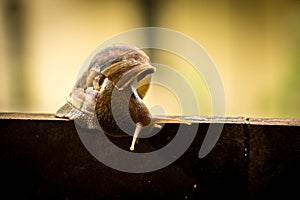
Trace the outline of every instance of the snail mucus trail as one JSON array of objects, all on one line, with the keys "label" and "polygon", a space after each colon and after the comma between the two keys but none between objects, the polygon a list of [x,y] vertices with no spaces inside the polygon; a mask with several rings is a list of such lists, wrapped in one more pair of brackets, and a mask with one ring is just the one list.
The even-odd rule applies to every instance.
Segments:
[{"label": "snail mucus trail", "polygon": [[139,135],[144,128],[148,128],[159,127],[158,123],[164,123],[168,122],[177,123],[190,123],[177,119],[173,119],[166,117],[158,117],[152,116],[143,100],[150,86],[151,76],[155,71],[155,67],[150,64],[149,57],[141,50],[135,47],[121,44],[111,45],[99,51],[91,61],[87,69],[79,77],[75,85],[67,98],[67,103],[60,108],[56,113],[56,117],[66,118],[76,120],[80,127],[90,129],[99,129],[99,125],[106,134],[117,137],[128,136],[127,131],[134,133],[130,150],[134,151],[134,146]]}]

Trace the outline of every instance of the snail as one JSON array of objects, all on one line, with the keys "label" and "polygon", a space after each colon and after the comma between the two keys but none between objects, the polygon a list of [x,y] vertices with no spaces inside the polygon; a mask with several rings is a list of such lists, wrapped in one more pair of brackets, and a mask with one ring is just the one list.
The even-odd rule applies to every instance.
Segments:
[{"label": "snail", "polygon": [[[67,103],[62,106],[56,113],[56,117],[63,118],[67,118],[72,120],[77,119],[81,128],[96,129],[100,126],[104,133],[115,137],[128,136],[127,131],[123,129],[133,132],[133,136],[130,148],[131,151],[134,151],[135,144],[139,135],[144,128],[160,127],[159,124],[168,122],[185,123],[179,119],[173,119],[166,117],[158,117],[152,116],[149,110],[143,101],[143,99],[149,89],[152,75],[155,72],[156,68],[150,64],[150,60],[144,51],[136,47],[125,44],[114,44],[106,47],[99,51],[90,62],[88,68],[79,77],[72,90],[67,98]],[[97,120],[91,120],[95,118],[96,116]]]}]

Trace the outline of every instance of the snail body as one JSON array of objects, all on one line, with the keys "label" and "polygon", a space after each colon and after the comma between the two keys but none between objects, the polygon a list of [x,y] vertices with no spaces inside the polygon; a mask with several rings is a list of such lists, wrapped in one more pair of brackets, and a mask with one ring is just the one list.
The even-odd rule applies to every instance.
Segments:
[{"label": "snail body", "polygon": [[150,86],[151,76],[156,70],[150,63],[149,57],[141,50],[135,47],[121,44],[116,45],[111,45],[98,52],[91,61],[88,67],[79,77],[71,92],[67,98],[67,103],[56,112],[56,116],[63,118],[76,119],[79,124],[82,128],[95,129],[99,126],[95,122],[95,117],[101,128],[106,134],[118,137],[128,135],[126,132],[134,133],[130,150],[134,150],[135,142],[144,126],[155,127],[157,123],[168,121],[166,118],[153,118],[143,100]]}]

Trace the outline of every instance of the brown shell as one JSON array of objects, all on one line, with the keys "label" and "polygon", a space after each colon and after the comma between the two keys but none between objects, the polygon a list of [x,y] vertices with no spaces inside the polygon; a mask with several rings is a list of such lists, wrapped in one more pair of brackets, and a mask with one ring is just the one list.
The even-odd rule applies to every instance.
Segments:
[{"label": "brown shell", "polygon": [[[100,73],[107,73],[108,78],[112,81],[116,81],[130,68],[137,65],[150,63],[149,57],[141,50],[136,47],[122,44],[115,44],[104,48],[97,53],[91,61],[87,70],[83,72],[83,73],[78,79],[74,87],[77,88],[86,88],[92,86],[92,80]],[[139,81],[140,85],[143,85],[137,89],[137,91],[141,98],[144,98],[150,86],[151,76],[147,76],[140,80]]]},{"label": "brown shell", "polygon": [[[132,46],[121,44],[114,44],[116,45],[111,45],[99,51],[90,62],[88,68],[82,72],[67,99],[68,102],[57,111],[56,116],[72,119],[80,119],[80,127],[92,129],[97,129],[98,125],[92,119],[99,114],[97,110],[95,111],[96,104],[100,104],[97,102],[98,98],[101,93],[101,87],[105,79],[108,79],[116,88],[120,87],[120,79],[126,76],[130,70],[131,71],[140,66],[149,65],[150,62],[148,56],[141,50]],[[150,87],[151,75],[154,71],[144,71],[136,75],[137,83],[137,93],[142,100]],[[123,83],[121,82],[121,88]]]}]

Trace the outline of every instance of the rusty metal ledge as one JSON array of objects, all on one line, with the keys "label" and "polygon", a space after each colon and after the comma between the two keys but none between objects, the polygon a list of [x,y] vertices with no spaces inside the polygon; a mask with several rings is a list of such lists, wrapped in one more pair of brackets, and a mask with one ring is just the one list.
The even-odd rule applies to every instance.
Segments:
[{"label": "rusty metal ledge", "polygon": [[[298,194],[298,184],[293,184],[300,179],[300,119],[247,118],[243,117],[182,117],[193,121],[192,126],[198,126],[198,131],[196,137],[190,147],[177,161],[166,167],[153,172],[132,174],[118,171],[103,164],[97,160],[86,150],[77,133],[73,122],[68,120],[55,118],[53,114],[27,113],[0,113],[0,165],[1,195],[7,195],[11,198],[32,199],[121,199],[125,198],[138,199],[170,198],[175,199],[214,199],[219,198],[244,199],[273,198],[288,198]],[[166,124],[159,134],[147,139],[140,139],[138,146],[138,151],[146,151],[158,149],[169,143],[177,132],[178,124]],[[209,125],[223,123],[224,125],[220,138],[210,153],[206,157],[199,159],[198,154]],[[128,148],[131,138],[110,138],[115,144],[124,149]]]}]

